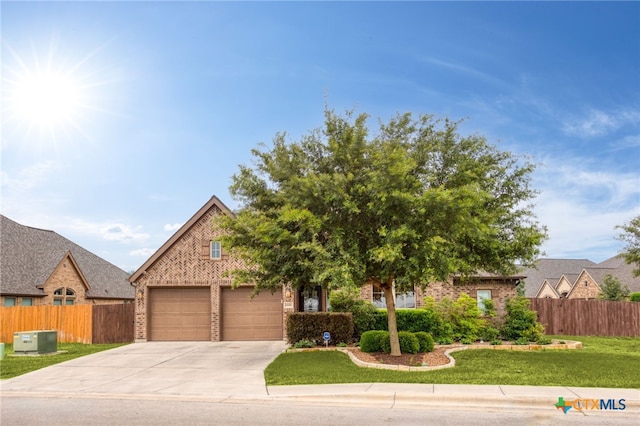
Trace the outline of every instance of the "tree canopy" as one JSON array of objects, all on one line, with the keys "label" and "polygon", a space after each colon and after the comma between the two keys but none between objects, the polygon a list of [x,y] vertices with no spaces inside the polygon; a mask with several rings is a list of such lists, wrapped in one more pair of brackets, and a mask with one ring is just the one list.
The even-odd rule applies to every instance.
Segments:
[{"label": "tree canopy", "polygon": [[461,136],[457,131],[460,123],[423,114],[416,118],[410,113],[398,115],[386,123],[380,122],[376,134],[370,135],[367,115],[348,112],[341,116],[327,109],[324,127],[311,132],[296,142],[287,141],[286,133],[276,134],[271,148],[263,144],[252,150],[254,166],[242,165],[232,179],[231,194],[242,205],[236,217],[225,222],[228,232],[224,242],[251,267],[233,272],[235,284],[254,282],[257,291],[280,288],[285,282],[296,288],[320,285],[330,290],[347,286],[361,286],[367,282],[377,283],[384,292],[389,314],[389,329],[392,339],[392,353],[400,354],[393,341],[395,322],[394,288],[403,291],[446,279],[452,274],[470,275],[481,270],[504,274],[516,272],[516,263],[529,264],[537,258],[546,230],[535,221],[529,202],[535,195],[529,184],[534,165],[511,153],[499,150],[480,135]]},{"label": "tree canopy", "polygon": [[635,264],[635,268],[633,271],[634,276],[640,276],[640,216],[637,216],[627,223],[618,227],[624,231],[619,237],[619,239],[627,243],[622,254],[628,264]]}]

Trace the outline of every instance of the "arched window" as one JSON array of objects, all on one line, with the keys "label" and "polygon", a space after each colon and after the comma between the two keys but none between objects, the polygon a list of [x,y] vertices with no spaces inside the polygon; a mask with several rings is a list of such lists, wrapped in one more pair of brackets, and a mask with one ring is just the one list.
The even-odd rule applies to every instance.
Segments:
[{"label": "arched window", "polygon": [[53,294],[54,296],[53,304],[58,306],[61,305],[74,305],[76,296],[74,289],[61,287],[55,290]]}]

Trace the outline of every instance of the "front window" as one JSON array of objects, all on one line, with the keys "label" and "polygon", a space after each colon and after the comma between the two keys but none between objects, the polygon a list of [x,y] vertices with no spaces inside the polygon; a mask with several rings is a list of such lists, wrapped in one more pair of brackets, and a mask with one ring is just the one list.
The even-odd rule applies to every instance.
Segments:
[{"label": "front window", "polygon": [[53,305],[57,306],[64,305],[75,305],[75,299],[76,295],[74,290],[70,288],[66,288],[62,287],[64,288],[59,288],[55,290],[53,294],[54,296]]},{"label": "front window", "polygon": [[21,305],[24,306],[32,306],[33,304],[33,299],[29,297],[30,298],[24,297],[23,297],[21,301]]},{"label": "front window", "polygon": [[16,306],[16,298],[14,297],[5,297],[4,300],[4,306]]},{"label": "front window", "polygon": [[211,241],[210,246],[210,255],[211,259],[215,259],[217,260],[221,259],[222,255],[221,254],[221,242],[219,241]]},{"label": "front window", "polygon": [[[396,292],[395,299],[396,308],[416,308],[415,297],[415,291],[407,291],[409,292],[397,293]],[[373,293],[373,303],[377,308],[386,309],[386,299],[383,290],[378,286],[374,284]]]},{"label": "front window", "polygon": [[488,312],[486,306],[485,308],[484,300],[491,300],[491,290],[477,290],[477,302],[478,308],[484,313]]}]

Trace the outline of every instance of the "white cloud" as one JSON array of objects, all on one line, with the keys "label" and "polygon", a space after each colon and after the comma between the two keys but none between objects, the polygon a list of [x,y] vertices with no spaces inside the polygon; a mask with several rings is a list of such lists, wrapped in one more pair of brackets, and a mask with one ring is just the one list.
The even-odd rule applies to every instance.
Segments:
[{"label": "white cloud", "polygon": [[151,256],[154,252],[155,254],[156,249],[148,248],[140,248],[142,249],[137,249],[130,252],[129,254],[133,256],[137,256],[144,257],[146,258]]},{"label": "white cloud", "polygon": [[625,110],[610,112],[601,111],[596,109],[591,109],[586,117],[574,118],[567,120],[563,125],[562,131],[568,135],[588,138],[606,135],[619,129],[627,125],[637,125],[640,121],[640,112],[636,110]]},{"label": "white cloud", "polygon": [[548,257],[588,258],[594,261],[601,261],[616,254],[622,246],[615,238],[618,233],[615,227],[624,223],[634,216],[639,214],[640,184],[639,177],[635,174],[590,170],[594,166],[585,159],[577,159],[571,165],[548,161],[545,166],[537,171],[533,182],[542,192],[535,201],[535,211],[541,224],[548,226],[549,238],[543,248]]},{"label": "white cloud", "polygon": [[167,231],[174,231],[180,228],[183,224],[179,223],[176,223],[172,225],[170,224],[165,224],[164,226],[164,230]]},{"label": "white cloud", "polygon": [[60,169],[60,165],[51,160],[47,160],[33,164],[18,171],[15,177],[11,175],[6,171],[2,171],[1,178],[3,190],[17,190],[22,191],[33,188],[42,182],[45,182],[52,173]]},{"label": "white cloud", "polygon": [[138,232],[141,227],[139,226],[135,229],[123,224],[110,224],[99,229],[104,239],[114,241],[127,242],[137,240],[147,240],[150,236],[149,234]]},{"label": "white cloud", "polygon": [[80,219],[73,219],[67,227],[78,233],[89,235],[97,235],[106,240],[127,243],[135,241],[144,241],[150,238],[150,235],[141,231],[142,226],[133,227],[122,223],[110,222],[103,223],[91,222]]}]

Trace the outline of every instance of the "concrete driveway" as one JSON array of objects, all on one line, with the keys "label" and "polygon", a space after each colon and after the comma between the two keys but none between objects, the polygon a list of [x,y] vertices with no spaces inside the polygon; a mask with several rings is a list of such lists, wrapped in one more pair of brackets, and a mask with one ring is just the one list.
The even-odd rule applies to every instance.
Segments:
[{"label": "concrete driveway", "polygon": [[2,395],[47,395],[64,396],[93,395],[148,396],[156,399],[164,395],[169,398],[177,396],[223,400],[227,398],[260,398],[268,395],[263,374],[264,368],[288,346],[282,341],[262,341],[258,342],[156,342],[136,343],[72,360],[0,382]]}]

